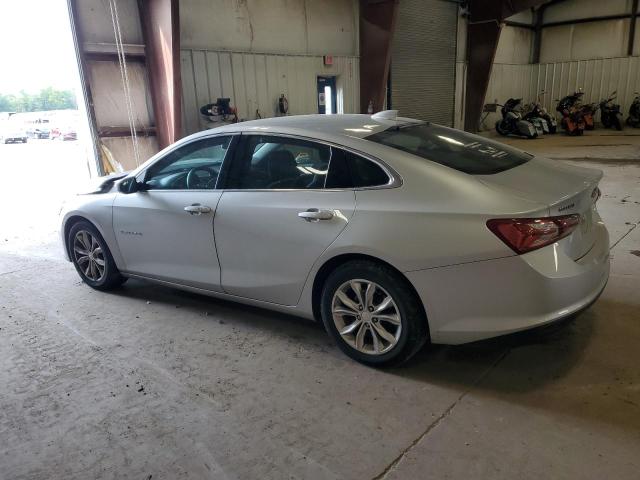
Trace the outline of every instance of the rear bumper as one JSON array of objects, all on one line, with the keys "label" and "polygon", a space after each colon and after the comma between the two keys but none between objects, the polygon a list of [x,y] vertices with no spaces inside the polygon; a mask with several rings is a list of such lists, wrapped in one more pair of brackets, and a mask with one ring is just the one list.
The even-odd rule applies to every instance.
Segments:
[{"label": "rear bumper", "polygon": [[566,317],[586,308],[596,300],[606,285],[609,275],[609,236],[605,226],[600,221],[596,226],[596,242],[589,252],[576,262],[566,255],[562,246],[558,243],[523,255],[406,273],[421,297],[428,317],[432,343],[459,344],[489,338],[540,326]]}]

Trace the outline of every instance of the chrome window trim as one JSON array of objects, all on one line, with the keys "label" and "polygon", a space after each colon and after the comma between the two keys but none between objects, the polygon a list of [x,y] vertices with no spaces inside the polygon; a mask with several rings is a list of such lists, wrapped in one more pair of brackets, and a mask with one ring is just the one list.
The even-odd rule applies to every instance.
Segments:
[{"label": "chrome window trim", "polygon": [[375,190],[397,188],[403,185],[403,180],[397,172],[381,160],[365,152],[333,142],[317,138],[294,134],[275,132],[242,131],[240,135],[245,136],[255,135],[262,136],[274,136],[294,139],[317,143],[344,150],[360,156],[382,168],[389,178],[389,183],[382,185],[364,187],[307,189],[221,189],[226,192],[322,192],[360,191],[369,190]]}]

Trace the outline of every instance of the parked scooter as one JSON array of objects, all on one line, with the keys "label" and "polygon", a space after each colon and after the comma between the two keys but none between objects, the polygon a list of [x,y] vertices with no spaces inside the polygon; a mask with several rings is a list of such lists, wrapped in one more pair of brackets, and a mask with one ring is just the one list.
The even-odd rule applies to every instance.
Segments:
[{"label": "parked scooter", "polygon": [[617,90],[611,93],[609,98],[601,100],[599,106],[601,114],[601,122],[605,128],[614,128],[620,131],[623,127],[623,116],[620,110],[620,105],[613,102],[617,95]]},{"label": "parked scooter", "polygon": [[523,118],[534,123],[538,119],[542,125],[545,134],[549,133],[554,134],[557,130],[557,123],[555,118],[549,114],[542,104],[540,99],[541,95],[547,93],[543,90],[538,95],[537,101],[528,105],[528,111]]},{"label": "parked scooter", "polygon": [[635,97],[630,107],[629,111],[629,115],[626,121],[627,125],[634,127],[640,127],[640,93],[634,92]]},{"label": "parked scooter", "polygon": [[584,119],[585,126],[585,130],[595,130],[595,115],[599,107],[597,103],[591,103],[585,104],[580,106],[581,111]]},{"label": "parked scooter", "polygon": [[[498,133],[505,136],[511,134],[523,136],[531,139],[537,137],[539,133],[533,123],[522,118],[521,109],[521,103],[522,99],[517,99],[511,98],[506,101],[504,105],[500,105],[501,109],[502,119],[497,121],[495,127]],[[541,130],[539,134],[543,134]]]},{"label": "parked scooter", "polygon": [[584,93],[581,91],[577,91],[570,95],[568,95],[559,100],[555,109],[562,114],[561,126],[568,135],[583,135],[585,128],[585,120],[581,105],[580,104],[580,100]]}]

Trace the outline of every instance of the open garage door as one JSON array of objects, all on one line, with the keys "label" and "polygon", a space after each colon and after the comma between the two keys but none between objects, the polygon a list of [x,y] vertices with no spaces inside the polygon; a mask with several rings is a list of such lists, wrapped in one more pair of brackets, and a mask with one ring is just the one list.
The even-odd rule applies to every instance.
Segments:
[{"label": "open garage door", "polygon": [[391,70],[391,108],[399,110],[402,116],[418,118],[449,126],[453,125],[455,84],[456,39],[457,35],[457,3],[440,0],[404,0],[399,3],[398,17],[392,45]]}]

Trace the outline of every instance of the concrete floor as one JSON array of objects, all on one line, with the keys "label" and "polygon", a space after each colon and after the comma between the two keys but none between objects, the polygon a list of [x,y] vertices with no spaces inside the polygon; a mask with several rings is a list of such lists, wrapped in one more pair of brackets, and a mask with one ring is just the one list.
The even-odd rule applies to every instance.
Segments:
[{"label": "concrete floor", "polygon": [[[362,478],[621,479],[640,479],[640,165],[625,158],[628,146],[608,146],[606,161],[580,163],[605,170],[600,209],[611,233],[613,261],[611,279],[600,301],[574,321],[546,329],[464,346],[426,348],[406,367],[382,372],[354,363],[333,347],[320,326],[303,320],[133,281],[114,293],[97,293],[84,285],[58,251],[55,216],[62,193],[86,174],[81,148],[68,144],[0,145],[0,415],[0,479],[109,479]],[[566,137],[526,142],[526,149],[554,152]],[[77,173],[66,178],[55,172],[63,162]],[[633,142],[637,161],[640,137],[624,137],[624,143]],[[593,148],[576,146],[572,159]]]}]

